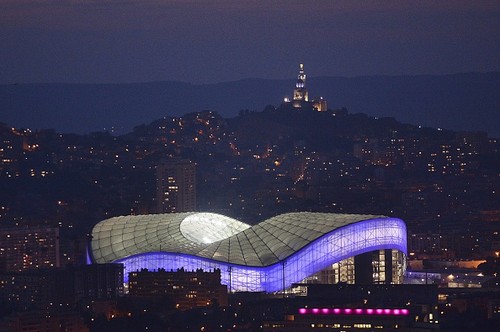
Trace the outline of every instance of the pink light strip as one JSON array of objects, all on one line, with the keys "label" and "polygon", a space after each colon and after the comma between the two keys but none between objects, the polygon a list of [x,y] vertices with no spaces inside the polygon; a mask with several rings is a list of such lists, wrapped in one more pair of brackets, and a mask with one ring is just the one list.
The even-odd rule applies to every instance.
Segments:
[{"label": "pink light strip", "polygon": [[316,315],[320,314],[327,315],[350,315],[354,314],[359,315],[373,315],[400,316],[405,316],[409,314],[409,309],[394,308],[390,309],[390,308],[336,308],[301,308],[297,311],[302,315],[307,314],[312,314]]}]

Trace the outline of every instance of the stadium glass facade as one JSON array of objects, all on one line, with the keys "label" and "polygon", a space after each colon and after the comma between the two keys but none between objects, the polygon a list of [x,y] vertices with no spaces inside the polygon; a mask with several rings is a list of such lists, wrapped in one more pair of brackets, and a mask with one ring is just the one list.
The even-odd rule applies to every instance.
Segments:
[{"label": "stadium glass facade", "polygon": [[[382,216],[318,213],[303,212],[279,215],[252,226],[222,215],[210,213],[183,213],[117,217],[102,221],[93,228],[89,251],[91,263],[119,262],[125,264],[125,274],[142,269],[191,270],[201,269],[206,270],[221,269],[221,283],[228,285],[229,291],[276,292],[290,288],[292,284],[306,281],[313,276],[355,256],[376,251],[391,250],[403,258],[407,251],[406,226],[402,220]],[[403,266],[395,270],[402,276]]]}]

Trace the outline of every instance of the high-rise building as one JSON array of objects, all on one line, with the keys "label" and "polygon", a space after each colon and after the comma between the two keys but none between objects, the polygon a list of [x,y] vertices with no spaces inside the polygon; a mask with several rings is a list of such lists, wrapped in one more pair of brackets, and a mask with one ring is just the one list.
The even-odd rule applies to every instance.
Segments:
[{"label": "high-rise building", "polygon": [[191,212],[196,210],[196,168],[193,162],[186,160],[171,160],[158,165],[156,171],[157,195],[158,213],[182,212]]}]

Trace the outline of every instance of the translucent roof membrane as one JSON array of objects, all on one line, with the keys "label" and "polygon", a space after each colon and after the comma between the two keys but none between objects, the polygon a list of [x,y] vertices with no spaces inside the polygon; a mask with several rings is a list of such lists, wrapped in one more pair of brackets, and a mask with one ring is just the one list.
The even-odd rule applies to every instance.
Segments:
[{"label": "translucent roof membrane", "polygon": [[[232,264],[257,267],[269,266],[286,259],[322,236],[351,224],[384,217],[372,215],[317,213],[306,212],[282,214],[264,221],[252,227],[240,221],[218,214],[217,213],[178,213],[115,217],[100,222],[93,228],[90,249],[94,262],[101,263],[113,262],[131,256],[152,252],[179,253]],[[341,243],[346,239],[340,239]]]},{"label": "translucent roof membrane", "polygon": [[[94,227],[91,251],[96,262],[119,262],[125,265],[125,280],[129,273],[144,268],[152,270],[163,268],[167,270],[176,270],[182,268],[189,270],[202,269],[206,271],[220,268],[222,284],[228,285],[229,291],[273,292],[289,288],[294,283],[300,282],[306,278],[344,259],[374,250],[387,249],[395,249],[407,253],[406,226],[402,220],[395,218],[353,215],[343,215],[308,213],[299,213],[278,216],[253,227],[238,225],[245,230],[221,240],[208,244],[203,242],[204,232],[193,231],[181,232],[183,220],[192,214],[163,215],[114,218],[102,222]],[[141,240],[124,241],[126,230],[139,231]],[[115,229],[124,229],[123,236],[111,235]],[[146,229],[146,236],[141,232]]]},{"label": "translucent roof membrane", "polygon": [[216,242],[232,236],[250,227],[250,226],[239,221],[222,215],[211,213],[197,213],[188,216],[183,219],[180,225],[181,232],[184,237],[196,243],[201,243],[208,244]]},{"label": "translucent roof membrane", "polygon": [[164,268],[168,270],[184,269],[189,270],[201,269],[208,270],[221,269],[221,282],[227,285],[231,291],[261,291],[272,292],[288,288],[293,284],[343,259],[374,250],[385,249],[396,249],[406,253],[407,249],[406,234],[406,226],[401,219],[379,216],[318,213],[303,212],[279,215],[252,226],[219,214],[207,213],[186,213],[115,217],[98,223],[93,229],[89,251],[95,263],[122,262],[125,266],[125,277],[129,273],[143,268],[152,269]]}]

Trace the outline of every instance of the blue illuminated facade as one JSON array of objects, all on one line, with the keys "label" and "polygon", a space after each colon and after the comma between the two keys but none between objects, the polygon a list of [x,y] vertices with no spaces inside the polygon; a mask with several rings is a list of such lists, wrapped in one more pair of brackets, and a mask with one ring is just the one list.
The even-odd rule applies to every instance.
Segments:
[{"label": "blue illuminated facade", "polygon": [[140,216],[132,216],[113,218],[103,221],[94,227],[89,251],[93,263],[119,262],[125,264],[125,274],[145,268],[152,270],[163,268],[167,270],[190,270],[201,269],[206,270],[221,269],[221,284],[227,284],[230,291],[275,292],[290,288],[292,284],[298,283],[315,274],[330,267],[334,264],[351,257],[370,252],[389,249],[407,254],[406,227],[401,219],[379,216],[313,213],[293,213],[281,215],[252,226],[224,216],[210,213],[180,213]]}]

